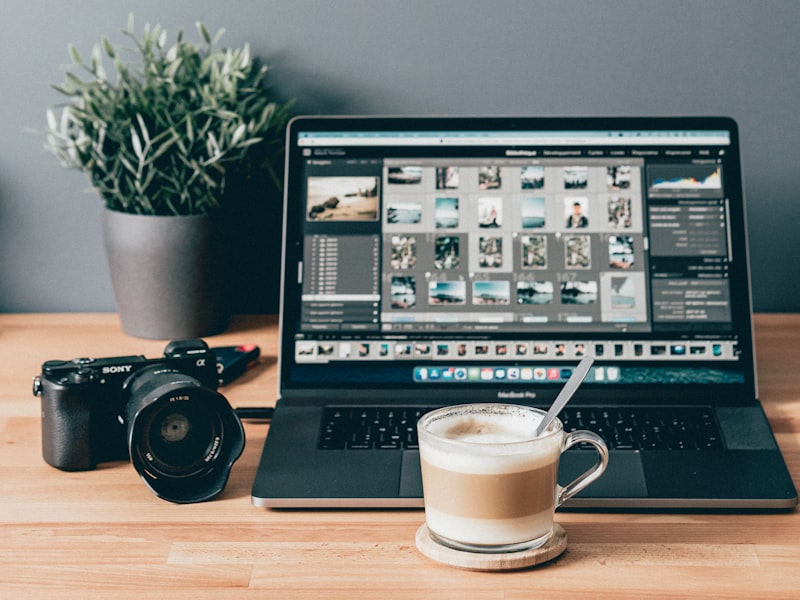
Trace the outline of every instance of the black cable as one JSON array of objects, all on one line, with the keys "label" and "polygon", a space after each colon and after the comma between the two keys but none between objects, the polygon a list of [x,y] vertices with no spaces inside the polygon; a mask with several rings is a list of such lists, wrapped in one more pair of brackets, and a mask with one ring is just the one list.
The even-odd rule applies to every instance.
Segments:
[{"label": "black cable", "polygon": [[237,407],[235,410],[240,419],[268,421],[270,420],[274,411],[274,407]]}]

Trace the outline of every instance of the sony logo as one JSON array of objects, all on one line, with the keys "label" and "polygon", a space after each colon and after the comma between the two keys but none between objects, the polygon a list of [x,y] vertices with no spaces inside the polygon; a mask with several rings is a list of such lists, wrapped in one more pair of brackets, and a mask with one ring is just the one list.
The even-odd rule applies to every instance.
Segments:
[{"label": "sony logo", "polygon": [[128,373],[132,370],[132,365],[120,365],[116,366],[107,366],[102,368],[102,373],[105,374]]}]

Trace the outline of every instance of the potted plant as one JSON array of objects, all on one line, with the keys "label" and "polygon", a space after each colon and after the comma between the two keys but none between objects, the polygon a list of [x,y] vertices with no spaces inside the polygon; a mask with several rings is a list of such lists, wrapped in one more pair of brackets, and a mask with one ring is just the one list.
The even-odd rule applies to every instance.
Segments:
[{"label": "potted plant", "polygon": [[202,23],[196,24],[201,43],[185,41],[182,30],[170,46],[163,27],[146,25],[140,38],[136,36],[132,16],[123,34],[134,44],[132,48],[120,47],[105,37],[93,48],[90,59],[85,62],[73,44],[69,49],[73,65],[62,85],[52,86],[68,100],[47,110],[46,148],[66,167],[83,171],[105,203],[104,236],[113,287],[124,331],[134,336],[162,339],[197,337],[222,331],[228,324],[222,233],[226,208],[238,201],[230,191],[256,174],[270,176],[275,188],[280,190],[284,144],[283,139],[290,103],[275,101],[265,85],[267,69],[252,59],[248,44],[236,50],[217,47],[222,30],[213,37]]}]

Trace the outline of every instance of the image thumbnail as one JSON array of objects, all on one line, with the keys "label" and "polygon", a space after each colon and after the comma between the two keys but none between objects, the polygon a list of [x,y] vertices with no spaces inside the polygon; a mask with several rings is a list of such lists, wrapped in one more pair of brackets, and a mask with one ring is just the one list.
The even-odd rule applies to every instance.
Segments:
[{"label": "image thumbnail", "polygon": [[296,346],[296,357],[308,357],[313,356],[314,352],[316,348],[316,342],[298,342]]},{"label": "image thumbnail", "polygon": [[401,167],[388,167],[388,183],[398,185],[414,185],[422,183],[422,167],[418,166],[405,166]]},{"label": "image thumbnail", "polygon": [[479,237],[479,254],[478,261],[481,268],[501,269],[503,265],[503,260],[502,237],[496,236]]},{"label": "image thumbnail", "polygon": [[596,281],[569,281],[561,283],[561,300],[562,304],[593,304],[597,302],[598,296],[598,286]]},{"label": "image thumbnail", "polygon": [[552,304],[554,295],[554,287],[552,282],[548,281],[517,281],[517,304]]},{"label": "image thumbnail", "polygon": [[528,166],[521,168],[521,189],[543,189],[545,181],[544,176],[544,166]]},{"label": "image thumbnail", "polygon": [[587,269],[591,267],[591,251],[590,236],[586,235],[580,235],[578,236],[567,236],[564,241],[565,247],[565,267],[569,269]]},{"label": "image thumbnail", "polygon": [[588,167],[584,166],[569,166],[564,168],[564,189],[586,189],[588,184]]},{"label": "image thumbnail", "polygon": [[610,228],[617,229],[630,228],[632,225],[632,201],[630,197],[611,196],[608,201],[608,222]]},{"label": "image thumbnail", "polygon": [[501,227],[503,223],[503,217],[502,210],[503,206],[501,197],[482,197],[478,199],[478,223],[480,228],[490,228]]},{"label": "image thumbnail", "polygon": [[434,265],[436,269],[453,269],[458,267],[460,263],[459,250],[459,238],[454,236],[436,237],[435,244],[435,252]]},{"label": "image thumbnail", "polygon": [[393,276],[391,280],[391,307],[394,309],[410,309],[416,307],[416,277]]},{"label": "image thumbnail", "polygon": [[484,190],[500,189],[502,187],[501,168],[498,166],[483,166],[479,168],[478,177],[478,185],[479,189]]},{"label": "image thumbnail", "polygon": [[564,199],[564,207],[566,218],[566,228],[570,229],[581,228],[586,228],[589,224],[588,217],[586,216],[587,210],[588,199],[584,197],[568,197]]},{"label": "image thumbnail", "polygon": [[436,167],[436,189],[440,190],[449,189],[456,189],[459,187],[460,179],[459,167]]},{"label": "image thumbnail", "polygon": [[420,223],[422,216],[422,204],[419,202],[410,202],[390,201],[387,206],[387,223],[392,224],[415,224]]},{"label": "image thumbnail", "polygon": [[634,265],[634,244],[633,237],[629,236],[610,236],[608,241],[609,253],[609,268],[616,269],[628,270]]},{"label": "image thumbnail", "polygon": [[616,276],[611,278],[611,300],[611,307],[614,309],[633,309],[636,305],[636,292],[635,285],[631,277],[623,276]]},{"label": "image thumbnail", "polygon": [[437,197],[435,201],[435,226],[437,229],[448,228],[455,228],[459,226],[459,201],[457,197]]},{"label": "image thumbnail", "polygon": [[413,268],[416,264],[417,259],[416,252],[416,239],[411,236],[404,236],[396,235],[391,238],[391,267],[396,270]]},{"label": "image thumbnail", "polygon": [[631,181],[631,166],[627,165],[622,165],[618,166],[607,166],[607,188],[609,191],[624,190],[630,189]]},{"label": "image thumbnail", "polygon": [[378,195],[379,177],[308,177],[307,221],[374,221],[378,220]]},{"label": "image thumbnail", "polygon": [[523,228],[540,228],[544,227],[546,223],[545,210],[545,197],[524,197],[521,202],[521,224]]},{"label": "image thumbnail", "polygon": [[457,281],[433,281],[429,282],[429,302],[432,304],[466,304],[466,282],[459,280]]},{"label": "image thumbnail", "polygon": [[546,238],[543,236],[521,236],[521,247],[522,259],[521,263],[523,268],[533,268],[542,269],[547,268],[547,255]]},{"label": "image thumbnail", "polygon": [[510,304],[510,281],[498,281],[480,280],[473,282],[473,303],[477,305],[506,305]]}]

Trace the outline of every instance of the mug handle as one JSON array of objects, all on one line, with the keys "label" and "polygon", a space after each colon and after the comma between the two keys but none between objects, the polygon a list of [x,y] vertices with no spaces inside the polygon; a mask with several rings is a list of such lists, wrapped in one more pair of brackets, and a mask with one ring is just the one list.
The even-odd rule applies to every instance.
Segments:
[{"label": "mug handle", "polygon": [[593,432],[586,430],[579,430],[566,434],[562,447],[562,453],[574,445],[581,443],[589,443],[597,450],[599,457],[595,465],[564,487],[558,486],[556,502],[556,508],[562,505],[562,503],[582,490],[601,476],[607,467],[609,459],[609,454],[607,446],[603,439]]}]

